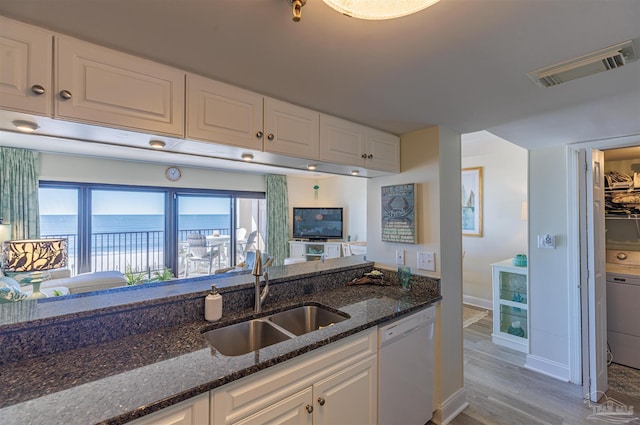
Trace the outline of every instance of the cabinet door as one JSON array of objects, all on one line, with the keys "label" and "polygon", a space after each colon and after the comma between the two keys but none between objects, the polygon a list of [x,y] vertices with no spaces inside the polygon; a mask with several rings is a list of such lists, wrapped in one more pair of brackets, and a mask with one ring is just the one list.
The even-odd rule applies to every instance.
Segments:
[{"label": "cabinet door", "polygon": [[205,393],[196,397],[166,408],[132,422],[131,425],[200,425],[209,423],[209,394]]},{"label": "cabinet door", "polygon": [[305,247],[304,243],[290,243],[290,257],[305,257]]},{"label": "cabinet door", "polygon": [[49,116],[51,115],[51,99],[52,87],[51,80],[52,58],[52,33],[2,17],[0,17],[0,69],[0,107],[17,111]]},{"label": "cabinet door", "polygon": [[277,153],[300,158],[319,159],[319,113],[314,111],[265,97],[264,104],[264,138],[263,147],[265,152]]},{"label": "cabinet door", "polygon": [[396,172],[400,172],[400,141],[398,137],[391,134],[382,132],[368,127],[365,131],[365,151],[367,155],[365,168],[383,171]]},{"label": "cabinet door", "polygon": [[187,138],[214,142],[262,151],[263,143],[262,131],[263,127],[263,96],[249,91],[243,90],[220,82],[189,74],[187,78],[187,123],[186,132]]},{"label": "cabinet door", "polygon": [[235,425],[256,425],[260,424],[279,425],[310,425],[313,423],[312,392],[312,388],[307,388],[268,407],[242,420],[235,423]]},{"label": "cabinet door", "polygon": [[340,244],[327,243],[326,245],[325,243],[325,248],[324,252],[325,254],[325,258],[329,259],[330,258],[335,258],[340,257]]},{"label": "cabinet door", "polygon": [[[176,69],[143,59],[70,38],[62,37],[56,39],[56,67],[54,72],[56,81],[55,112],[56,117],[120,128],[126,128],[182,137],[184,133],[184,72]],[[68,92],[67,99],[61,95],[62,91]]]},{"label": "cabinet door", "polygon": [[338,118],[322,114],[320,117],[320,159],[334,163],[352,165],[360,167],[365,167],[364,150],[364,127],[360,125]]},{"label": "cabinet door", "polygon": [[377,424],[377,358],[373,356],[347,368],[313,385],[314,409],[314,425],[351,424]]}]

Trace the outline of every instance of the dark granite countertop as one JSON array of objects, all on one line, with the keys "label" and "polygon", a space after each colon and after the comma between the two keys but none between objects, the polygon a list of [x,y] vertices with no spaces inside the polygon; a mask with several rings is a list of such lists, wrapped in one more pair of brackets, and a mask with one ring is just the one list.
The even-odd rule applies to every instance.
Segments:
[{"label": "dark granite countertop", "polygon": [[255,316],[251,309],[225,313],[221,322],[213,324],[200,320],[162,328],[149,332],[8,364],[0,368],[0,417],[4,425],[19,424],[85,424],[90,423],[121,424],[169,406],[312,350],[441,300],[438,286],[428,279],[423,282],[418,279],[410,293],[404,293],[396,286],[353,285],[315,294],[298,296],[276,303],[270,303],[268,298],[261,316],[300,303],[319,303],[341,311],[351,316],[349,320],[241,356],[225,357],[210,347],[201,335],[202,330],[221,326]]}]

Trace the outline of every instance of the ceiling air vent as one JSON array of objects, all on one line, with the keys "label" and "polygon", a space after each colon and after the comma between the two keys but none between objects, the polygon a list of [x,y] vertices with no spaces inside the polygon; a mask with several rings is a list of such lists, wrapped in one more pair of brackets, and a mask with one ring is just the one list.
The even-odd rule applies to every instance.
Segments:
[{"label": "ceiling air vent", "polygon": [[634,46],[633,41],[631,40],[558,64],[547,67],[526,74],[540,87],[548,87],[557,85],[565,82],[601,72],[621,67],[637,60],[637,56]]}]

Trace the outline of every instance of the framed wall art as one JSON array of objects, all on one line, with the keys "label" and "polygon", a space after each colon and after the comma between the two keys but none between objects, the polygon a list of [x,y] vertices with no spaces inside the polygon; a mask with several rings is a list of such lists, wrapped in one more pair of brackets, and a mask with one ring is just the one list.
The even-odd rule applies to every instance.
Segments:
[{"label": "framed wall art", "polygon": [[409,243],[413,244],[417,243],[415,206],[416,204],[416,183],[388,186],[381,187],[382,226],[381,237],[382,241],[391,242]]},{"label": "framed wall art", "polygon": [[482,167],[476,167],[474,168],[466,168],[462,169],[461,183],[462,183],[461,191],[462,199],[462,232],[463,236],[471,236],[482,237],[482,225],[483,221],[482,212]]}]

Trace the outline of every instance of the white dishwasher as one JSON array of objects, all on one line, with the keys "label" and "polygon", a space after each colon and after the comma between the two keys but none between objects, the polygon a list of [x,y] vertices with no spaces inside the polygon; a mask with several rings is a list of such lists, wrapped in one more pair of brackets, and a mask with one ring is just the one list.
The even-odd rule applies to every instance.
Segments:
[{"label": "white dishwasher", "polygon": [[424,425],[431,419],[433,412],[433,368],[434,348],[433,344],[434,326],[436,312],[435,305],[427,308],[379,327],[378,400],[378,425]]}]

